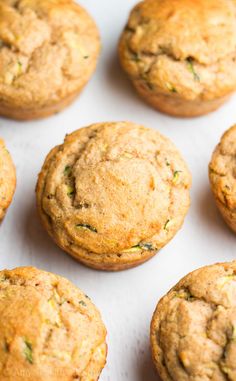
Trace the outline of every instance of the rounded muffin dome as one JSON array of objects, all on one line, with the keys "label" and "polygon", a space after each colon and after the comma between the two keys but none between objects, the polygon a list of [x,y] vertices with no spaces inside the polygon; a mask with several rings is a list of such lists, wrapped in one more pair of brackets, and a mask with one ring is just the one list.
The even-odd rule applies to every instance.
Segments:
[{"label": "rounded muffin dome", "polygon": [[0,137],[0,222],[5,215],[6,211],[10,204],[12,200],[15,191],[16,183],[16,177],[15,168],[9,152],[8,151],[3,140]]},{"label": "rounded muffin dome", "polygon": [[220,106],[225,100],[236,88],[236,9],[234,0],[211,0],[207,1],[201,0],[144,0],[135,6],[131,13],[126,27],[121,38],[119,48],[121,63],[138,91],[148,102],[161,111],[178,116],[193,116],[203,114],[213,110]]},{"label": "rounded muffin dome", "polygon": [[20,380],[29,381],[69,381],[74,380],[89,381],[97,381],[106,361],[106,331],[98,311],[88,298],[78,289],[67,280],[59,276],[32,268],[26,267],[9,271],[5,270],[0,272],[0,377],[2,381],[16,381]]},{"label": "rounded muffin dome", "polygon": [[90,78],[95,68],[100,46],[98,29],[90,16],[81,6],[70,0],[0,0],[0,115],[18,119],[30,119],[42,117],[58,112],[75,98]]},{"label": "rounded muffin dome", "polygon": [[131,123],[122,122],[96,124],[76,131],[70,135],[66,136],[64,143],[51,151],[47,157],[39,177],[37,188],[37,204],[42,221],[49,233],[62,248],[84,263],[93,267],[107,269],[120,269],[133,266],[146,260],[169,241],[175,234],[182,224],[189,205],[189,199],[190,175],[185,163],[179,153],[171,142],[156,131]]},{"label": "rounded muffin dome", "polygon": [[163,381],[190,381],[210,380],[215,381],[236,380],[235,364],[236,342],[236,261],[231,263],[219,264],[201,268],[187,275],[160,301],[154,314],[151,327],[151,342],[154,362]]},{"label": "rounded muffin dome", "polygon": [[211,161],[209,165],[209,175],[212,191],[215,197],[217,205],[222,215],[227,223],[234,232],[236,232],[236,169],[235,165],[236,149],[236,125],[227,130],[222,137],[220,142],[213,153]]}]

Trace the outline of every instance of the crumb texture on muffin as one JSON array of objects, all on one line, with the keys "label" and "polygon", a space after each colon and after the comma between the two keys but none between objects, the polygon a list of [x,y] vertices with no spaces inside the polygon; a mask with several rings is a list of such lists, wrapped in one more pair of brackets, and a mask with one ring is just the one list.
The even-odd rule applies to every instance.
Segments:
[{"label": "crumb texture on muffin", "polygon": [[191,178],[186,165],[179,153],[171,142],[156,131],[127,122],[96,124],[76,131],[66,137],[64,143],[51,151],[46,159],[38,181],[37,190],[37,201],[40,214],[44,224],[50,234],[61,247],[79,259],[88,263],[99,266],[131,265],[153,255],[173,237],[182,224],[189,206],[189,190]]},{"label": "crumb texture on muffin", "polygon": [[202,268],[187,275],[161,300],[154,314],[151,330],[151,339],[154,361],[163,381],[200,381],[204,380],[221,381],[234,381],[236,377],[235,361],[236,345],[236,262],[231,263],[219,264]]},{"label": "crumb texture on muffin", "polygon": [[20,380],[35,381],[71,381],[75,380],[88,381],[97,381],[106,360],[106,345],[105,341],[106,331],[98,311],[89,299],[77,288],[64,278],[34,268],[26,267],[9,271],[5,270],[0,272],[0,380],[5,381],[16,381]]},{"label": "crumb texture on muffin", "polygon": [[216,148],[213,154],[211,161],[209,165],[209,176],[212,190],[216,200],[218,207],[222,214],[225,220],[232,229],[236,232],[236,126],[233,126],[222,135],[221,141]]},{"label": "crumb texture on muffin", "polygon": [[0,0],[0,113],[21,117],[40,114],[44,110],[49,110],[55,105],[62,103],[76,95],[83,87],[89,79],[95,67],[100,45],[98,32],[94,21],[82,7],[70,0]]},{"label": "crumb texture on muffin", "polygon": [[16,179],[15,168],[10,155],[2,139],[0,139],[0,221],[2,220],[12,200],[15,190],[16,183]]},{"label": "crumb texture on muffin", "polygon": [[119,48],[121,63],[133,82],[138,91],[154,105],[161,100],[162,107],[172,99],[172,104],[170,108],[174,112],[179,113],[174,108],[181,107],[180,98],[190,102],[189,107],[193,107],[196,101],[196,110],[200,113],[198,102],[205,101],[205,110],[203,107],[202,113],[206,112],[207,108],[214,107],[213,101],[218,102],[222,101],[236,89],[236,12],[235,3],[231,0],[197,0],[144,0],[135,6],[131,13],[128,23],[121,37]]}]

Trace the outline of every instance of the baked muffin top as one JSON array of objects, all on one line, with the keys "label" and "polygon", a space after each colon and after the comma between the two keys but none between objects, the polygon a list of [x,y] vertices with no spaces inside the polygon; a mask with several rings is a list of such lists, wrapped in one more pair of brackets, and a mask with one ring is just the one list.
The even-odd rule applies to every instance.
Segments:
[{"label": "baked muffin top", "polygon": [[53,104],[73,93],[87,82],[95,67],[99,49],[99,37],[95,23],[83,8],[70,0],[0,0],[0,100],[8,106],[31,108]]},{"label": "baked muffin top", "polygon": [[106,332],[98,311],[86,296],[66,279],[34,268],[26,267],[9,271],[5,270],[0,272],[0,377],[2,381],[16,381],[20,380],[41,381],[55,381],[59,379],[63,381],[79,380],[86,381],[97,381],[106,359],[106,347],[105,340]]},{"label": "baked muffin top", "polygon": [[228,210],[236,213],[236,126],[234,126],[225,132],[227,133],[222,136],[221,141],[216,148],[213,154],[212,159],[209,165],[209,173],[212,189],[217,200],[221,202]]},{"label": "baked muffin top", "polygon": [[99,254],[110,253],[127,253],[142,250],[156,250],[164,245],[176,232],[182,224],[185,215],[189,206],[189,189],[191,182],[191,177],[185,163],[176,148],[171,142],[156,131],[128,122],[96,124],[76,131],[70,135],[66,136],[64,143],[51,151],[46,160],[39,178],[37,190],[38,206],[47,228],[56,241],[63,247],[73,251],[80,249]]},{"label": "baked muffin top", "polygon": [[120,48],[121,61],[131,77],[145,79],[154,90],[159,87],[163,90],[178,93],[186,98],[195,99],[198,95],[209,99],[222,96],[236,87],[235,63],[236,53],[236,9],[234,0],[198,0],[144,0],[135,7],[131,13],[127,26],[121,39]]},{"label": "baked muffin top", "polygon": [[16,183],[16,179],[15,168],[10,155],[8,151],[5,146],[4,142],[1,138],[0,141],[0,220],[2,219],[12,199],[15,189]]},{"label": "baked muffin top", "polygon": [[223,381],[236,379],[235,361],[236,347],[235,335],[236,331],[236,262],[220,264],[202,268],[187,275],[161,300],[154,315],[151,330],[151,337],[154,359],[163,381],[197,381],[204,380]]}]

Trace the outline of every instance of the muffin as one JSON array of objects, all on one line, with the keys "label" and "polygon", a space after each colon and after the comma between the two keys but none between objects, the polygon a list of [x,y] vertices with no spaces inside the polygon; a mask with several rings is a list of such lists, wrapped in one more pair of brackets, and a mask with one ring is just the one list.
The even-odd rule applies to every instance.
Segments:
[{"label": "muffin", "polygon": [[98,311],[86,295],[67,280],[59,276],[29,267],[15,269],[10,271],[6,270],[0,272],[0,381],[70,381],[74,380],[87,381],[97,381],[106,361],[106,331]]},{"label": "muffin", "polygon": [[100,42],[97,28],[91,17],[81,6],[70,0],[0,0],[0,115],[19,120],[29,120],[44,117],[58,112],[72,102],[87,83],[95,69],[100,47]]},{"label": "muffin", "polygon": [[15,191],[16,183],[16,177],[15,168],[10,155],[8,151],[5,146],[4,142],[1,138],[0,141],[0,222],[4,217],[5,213],[11,202]]},{"label": "muffin", "polygon": [[236,354],[236,262],[217,264],[199,269],[187,275],[160,301],[154,314],[151,326],[151,342],[154,362],[163,381],[201,381],[206,380],[217,381],[236,380],[235,358]]},{"label": "muffin", "polygon": [[96,269],[109,270],[120,270],[132,267],[142,263],[150,258],[173,237],[180,228],[189,207],[189,191],[191,180],[190,174],[184,161],[175,147],[171,142],[156,131],[128,122],[95,124],[78,130],[71,134],[67,135],[63,144],[54,148],[47,157],[40,173],[36,190],[38,210],[43,224],[50,235],[60,247],[81,262]]},{"label": "muffin", "polygon": [[213,154],[211,161],[209,165],[209,175],[211,187],[213,193],[218,207],[223,217],[226,222],[235,233],[236,231],[236,125],[227,131],[222,137],[220,142],[216,148]]},{"label": "muffin", "polygon": [[139,94],[155,108],[170,115],[187,117],[196,116],[208,113],[220,107],[236,89],[236,21],[235,0],[144,0],[135,6],[131,13],[129,20],[120,40],[119,51],[121,63]]}]

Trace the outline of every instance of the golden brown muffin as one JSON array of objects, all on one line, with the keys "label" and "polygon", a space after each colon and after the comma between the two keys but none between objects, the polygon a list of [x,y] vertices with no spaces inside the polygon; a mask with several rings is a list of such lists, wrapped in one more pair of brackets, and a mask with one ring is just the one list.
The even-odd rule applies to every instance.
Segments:
[{"label": "golden brown muffin", "polygon": [[45,117],[59,111],[73,101],[87,83],[95,69],[100,46],[98,30],[90,15],[80,6],[71,0],[0,0],[0,115],[16,119],[23,120]]},{"label": "golden brown muffin", "polygon": [[8,151],[5,146],[4,142],[1,138],[0,141],[0,221],[2,220],[12,200],[15,191],[16,183],[16,177],[15,168],[10,155]]},{"label": "golden brown muffin", "polygon": [[54,148],[49,154],[46,159],[39,177],[36,191],[38,208],[41,219],[47,231],[59,246],[78,260],[89,266],[99,269],[108,270],[120,270],[135,266],[149,259],[174,236],[181,226],[189,206],[189,191],[191,179],[188,169],[180,154],[172,143],[156,131],[128,122],[94,124],[76,131],[66,137],[63,144]]},{"label": "golden brown muffin", "polygon": [[144,0],[135,6],[131,13],[128,23],[122,35],[119,46],[120,62],[140,95],[154,107],[163,112],[171,115],[189,117],[205,114],[218,108],[236,88],[236,9],[234,0]]},{"label": "golden brown muffin", "polygon": [[235,233],[236,231],[236,125],[231,128],[225,132],[220,141],[213,154],[211,161],[209,165],[209,177],[212,191],[215,197],[216,202],[219,209],[222,215],[226,222]]},{"label": "golden brown muffin", "polygon": [[0,272],[0,381],[71,381],[75,380],[86,381],[97,381],[106,361],[106,330],[103,324],[99,313],[88,297],[66,279],[59,276],[30,267],[25,267],[9,271],[5,270]]},{"label": "golden brown muffin", "polygon": [[199,269],[187,275],[160,301],[154,314],[151,326],[151,342],[154,362],[163,381],[236,381],[235,363],[236,359],[236,262],[231,263],[217,264]]}]

